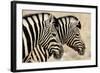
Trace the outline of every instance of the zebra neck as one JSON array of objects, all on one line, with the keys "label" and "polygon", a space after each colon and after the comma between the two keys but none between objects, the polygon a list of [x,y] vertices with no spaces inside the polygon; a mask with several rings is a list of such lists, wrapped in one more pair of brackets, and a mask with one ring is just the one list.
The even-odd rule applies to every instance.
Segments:
[{"label": "zebra neck", "polygon": [[57,30],[58,36],[61,43],[64,44],[64,42],[63,37],[60,30]]}]

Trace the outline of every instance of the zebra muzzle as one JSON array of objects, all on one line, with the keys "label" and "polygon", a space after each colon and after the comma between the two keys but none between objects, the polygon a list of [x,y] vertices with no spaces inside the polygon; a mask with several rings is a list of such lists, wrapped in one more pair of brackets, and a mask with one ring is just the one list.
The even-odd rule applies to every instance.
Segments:
[{"label": "zebra muzzle", "polygon": [[78,50],[77,50],[79,55],[84,55],[85,51],[85,48],[78,48]]},{"label": "zebra muzzle", "polygon": [[63,55],[64,51],[63,48],[58,49],[60,50],[52,50],[53,57],[56,59],[61,59]]},{"label": "zebra muzzle", "polygon": [[61,59],[62,55],[63,54],[59,51],[60,52],[53,52],[53,55],[55,59]]},{"label": "zebra muzzle", "polygon": [[79,55],[84,55],[84,51],[83,50],[79,48],[79,52],[78,50]]}]

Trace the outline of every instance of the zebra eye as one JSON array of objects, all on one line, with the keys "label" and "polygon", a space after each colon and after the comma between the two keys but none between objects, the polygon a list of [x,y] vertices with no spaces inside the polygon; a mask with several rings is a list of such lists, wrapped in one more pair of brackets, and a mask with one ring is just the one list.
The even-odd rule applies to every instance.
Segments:
[{"label": "zebra eye", "polygon": [[56,34],[52,33],[53,36],[56,36]]},{"label": "zebra eye", "polygon": [[79,34],[76,34],[76,36],[79,36]]}]

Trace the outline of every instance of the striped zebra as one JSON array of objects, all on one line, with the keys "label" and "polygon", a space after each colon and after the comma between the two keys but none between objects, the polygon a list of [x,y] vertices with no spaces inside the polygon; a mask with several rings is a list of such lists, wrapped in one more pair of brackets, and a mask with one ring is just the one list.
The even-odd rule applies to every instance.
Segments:
[{"label": "striped zebra", "polygon": [[55,59],[60,59],[62,57],[63,53],[63,48],[59,40],[60,39],[56,37],[58,37],[56,34],[55,29],[52,28],[54,28],[54,24],[55,18],[54,16],[48,13],[38,13],[36,14],[32,14],[24,16],[23,15],[22,22],[22,28],[23,32],[22,39],[23,48],[22,53],[23,51],[22,56],[23,63],[24,62],[44,62],[46,61],[53,55]]},{"label": "striped zebra", "polygon": [[55,24],[54,25],[58,35],[61,43],[64,44],[65,44],[73,49],[78,52],[79,55],[84,55],[85,49],[85,45],[81,38],[80,33],[81,25],[80,21],[77,17],[70,15],[68,16],[66,16],[60,17],[55,20]]}]

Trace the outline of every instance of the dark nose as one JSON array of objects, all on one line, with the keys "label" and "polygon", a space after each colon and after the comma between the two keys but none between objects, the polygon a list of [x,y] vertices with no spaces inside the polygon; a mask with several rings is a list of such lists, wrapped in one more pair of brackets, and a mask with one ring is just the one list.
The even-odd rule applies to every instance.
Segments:
[{"label": "dark nose", "polygon": [[79,53],[79,55],[84,55],[85,51],[84,53],[85,50],[82,49]]},{"label": "dark nose", "polygon": [[83,44],[83,48],[85,51],[86,47],[85,44]]},{"label": "dark nose", "polygon": [[83,47],[79,50],[79,54],[82,55],[84,55],[86,47],[85,48],[85,44],[83,44]]}]

